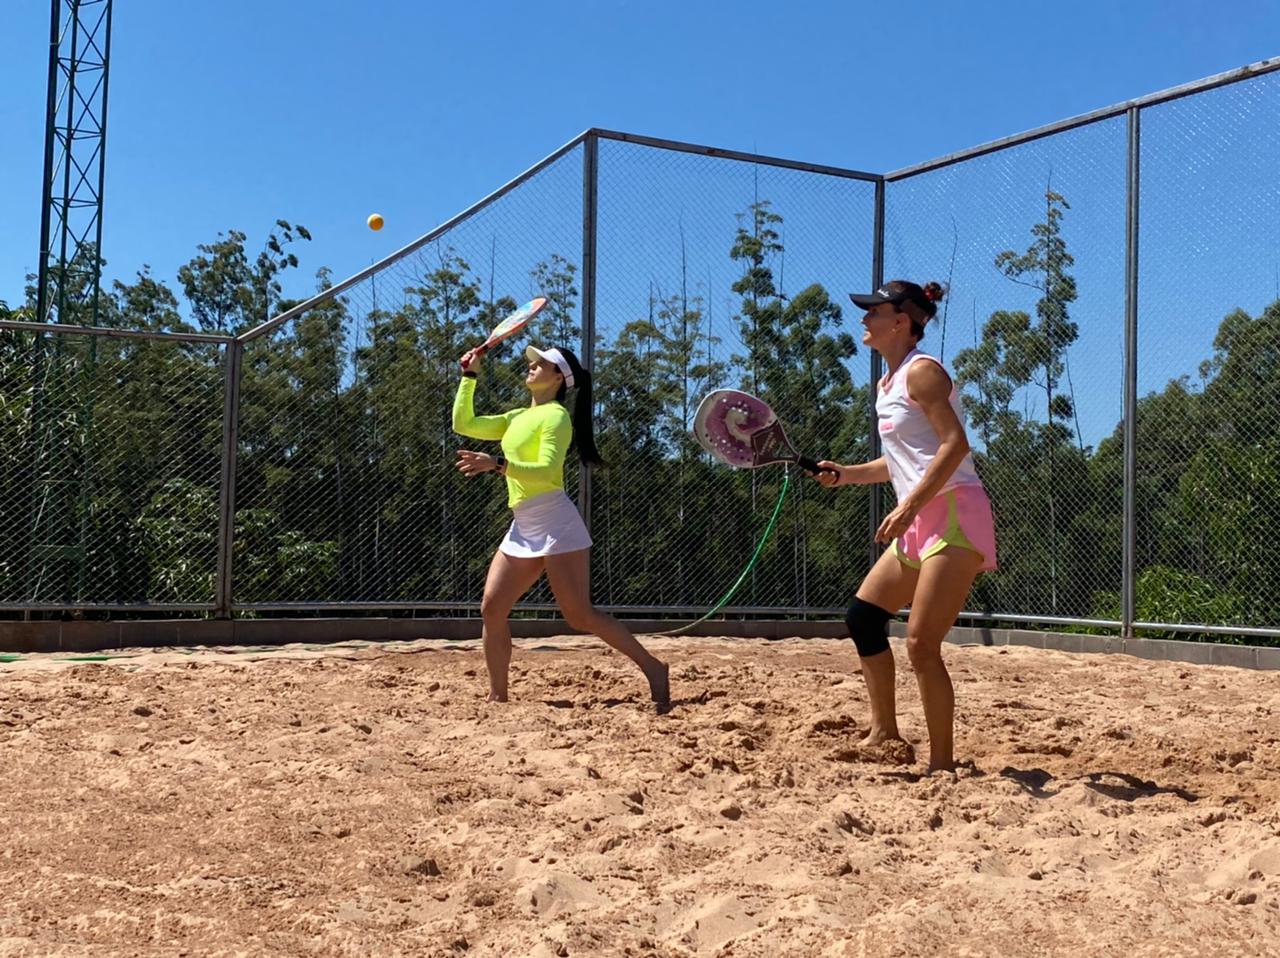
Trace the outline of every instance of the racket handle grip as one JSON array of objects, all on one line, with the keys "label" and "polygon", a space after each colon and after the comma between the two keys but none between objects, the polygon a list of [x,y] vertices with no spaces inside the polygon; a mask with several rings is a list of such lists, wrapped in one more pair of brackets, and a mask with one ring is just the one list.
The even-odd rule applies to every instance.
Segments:
[{"label": "racket handle grip", "polygon": [[815,475],[823,471],[816,460],[806,456],[800,456],[797,461],[801,468],[810,473]]}]

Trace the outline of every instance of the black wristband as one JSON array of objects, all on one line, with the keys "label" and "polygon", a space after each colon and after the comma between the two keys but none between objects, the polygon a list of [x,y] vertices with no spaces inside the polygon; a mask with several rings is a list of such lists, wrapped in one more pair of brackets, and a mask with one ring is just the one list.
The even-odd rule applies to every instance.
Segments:
[{"label": "black wristband", "polygon": [[496,467],[495,472],[500,475],[503,475],[503,471],[507,465],[507,461],[504,456],[499,455],[495,457]]},{"label": "black wristband", "polygon": [[478,375],[474,372],[468,371],[463,371],[461,376],[468,378],[476,379]]}]

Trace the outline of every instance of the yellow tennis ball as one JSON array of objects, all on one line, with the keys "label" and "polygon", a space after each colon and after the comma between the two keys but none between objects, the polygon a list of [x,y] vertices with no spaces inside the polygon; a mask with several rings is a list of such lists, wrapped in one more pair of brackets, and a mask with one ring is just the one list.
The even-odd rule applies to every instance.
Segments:
[{"label": "yellow tennis ball", "polygon": [[379,213],[374,213],[368,216],[367,223],[370,229],[377,231],[383,227],[384,223],[383,217]]}]

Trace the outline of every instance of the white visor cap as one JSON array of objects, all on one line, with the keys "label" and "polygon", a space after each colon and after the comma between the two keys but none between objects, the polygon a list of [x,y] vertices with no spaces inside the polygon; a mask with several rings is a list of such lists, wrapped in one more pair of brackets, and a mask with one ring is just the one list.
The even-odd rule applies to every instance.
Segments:
[{"label": "white visor cap", "polygon": [[530,360],[537,358],[553,363],[561,372],[564,377],[566,386],[570,388],[574,386],[574,377],[569,362],[558,348],[553,348],[546,350],[540,350],[531,345],[526,348],[525,355]]}]

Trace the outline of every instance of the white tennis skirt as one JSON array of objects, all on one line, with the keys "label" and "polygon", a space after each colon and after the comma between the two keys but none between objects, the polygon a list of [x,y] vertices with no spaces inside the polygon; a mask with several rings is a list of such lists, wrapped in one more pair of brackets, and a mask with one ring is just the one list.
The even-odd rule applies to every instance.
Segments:
[{"label": "white tennis skirt", "polygon": [[531,558],[572,552],[590,548],[593,544],[590,535],[576,506],[563,490],[554,490],[534,497],[519,504],[513,509],[513,521],[498,550],[512,557]]}]

